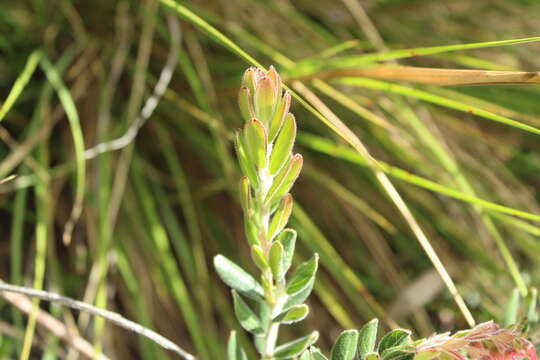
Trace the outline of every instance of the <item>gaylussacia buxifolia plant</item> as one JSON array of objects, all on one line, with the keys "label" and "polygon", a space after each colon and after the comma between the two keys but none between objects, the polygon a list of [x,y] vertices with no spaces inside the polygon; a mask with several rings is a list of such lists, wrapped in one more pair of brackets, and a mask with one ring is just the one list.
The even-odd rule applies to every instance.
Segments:
[{"label": "gaylussacia buxifolia plant", "polygon": [[[240,166],[244,176],[240,182],[241,203],[244,214],[245,234],[251,248],[252,260],[260,272],[258,280],[236,264],[222,255],[214,257],[214,265],[219,276],[232,290],[235,314],[242,327],[253,335],[255,346],[262,360],[323,360],[328,359],[314,344],[320,335],[316,331],[284,344],[278,344],[279,327],[302,321],[309,313],[309,308],[305,301],[313,289],[318,265],[318,255],[314,254],[309,260],[301,264],[287,277],[293,261],[297,232],[286,226],[293,207],[293,200],[290,191],[301,171],[303,160],[301,154],[292,154],[297,131],[295,117],[290,113],[291,95],[288,91],[284,92],[280,76],[271,66],[268,72],[254,67],[247,69],[244,74],[238,98],[240,109],[246,124],[236,132],[235,147]],[[330,360],[462,360],[471,359],[494,360],[536,360],[535,348],[521,333],[519,325],[503,329],[493,322],[482,323],[472,329],[450,334],[436,334],[426,339],[411,341],[411,331],[404,329],[395,329],[387,333],[377,342],[378,319],[373,319],[358,330],[346,330],[341,333],[331,350]],[[237,341],[236,334],[232,332],[229,340],[227,352],[228,360],[247,360],[247,356]]]}]

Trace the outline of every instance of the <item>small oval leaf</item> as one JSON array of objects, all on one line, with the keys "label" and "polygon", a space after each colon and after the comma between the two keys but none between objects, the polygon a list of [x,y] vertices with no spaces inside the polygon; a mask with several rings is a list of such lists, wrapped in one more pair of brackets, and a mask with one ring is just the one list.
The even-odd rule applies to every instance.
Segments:
[{"label": "small oval leaf", "polygon": [[382,354],[386,350],[393,347],[400,346],[405,344],[409,341],[411,333],[410,330],[398,328],[391,331],[384,335],[379,343],[378,350],[379,354]]},{"label": "small oval leaf", "polygon": [[277,347],[275,350],[274,357],[278,359],[289,359],[299,355],[312,344],[318,340],[319,334],[316,330],[310,334],[301,338],[297,339],[293,341]]},{"label": "small oval leaf", "polygon": [[257,119],[266,127],[269,127],[270,122],[272,118],[277,98],[276,91],[273,80],[269,77],[265,75],[259,79],[255,89],[254,96],[254,108]]},{"label": "small oval leaf", "polygon": [[397,346],[389,348],[380,354],[382,360],[412,360],[415,356],[415,348],[409,345],[403,345],[401,346]]},{"label": "small oval leaf", "polygon": [[291,102],[291,94],[287,91],[283,96],[275,112],[272,120],[270,125],[269,136],[269,143],[273,143],[281,128],[285,119],[285,117],[288,113],[290,108]]},{"label": "small oval leaf", "polygon": [[270,223],[268,234],[270,240],[272,240],[286,225],[292,212],[293,204],[294,203],[291,195],[287,194],[281,202],[279,206],[274,214]]},{"label": "small oval leaf", "polygon": [[288,311],[281,322],[285,324],[290,324],[295,323],[301,321],[306,318],[309,313],[309,308],[306,304],[302,304],[294,307],[289,310]]},{"label": "small oval leaf", "polygon": [[237,338],[236,333],[235,331],[231,331],[231,332],[228,343],[227,350],[228,360],[248,360],[246,355],[244,351],[239,344]]},{"label": "small oval leaf", "polygon": [[241,178],[240,185],[240,199],[242,208],[244,212],[244,213],[249,214],[249,213],[251,209],[251,188],[249,178],[245,176]]},{"label": "small oval leaf", "polygon": [[245,121],[248,121],[256,116],[253,108],[251,92],[248,87],[242,87],[240,89],[238,95],[238,101],[242,116]]},{"label": "small oval leaf", "polygon": [[317,347],[312,346],[309,350],[310,350],[311,358],[313,360],[328,360],[326,356],[323,355]]},{"label": "small oval leaf", "polygon": [[310,282],[314,280],[316,274],[318,263],[318,254],[315,253],[311,259],[305,262],[298,267],[287,287],[286,291],[288,295],[292,295],[296,294],[300,292],[306,288]]},{"label": "small oval leaf", "polygon": [[282,279],[284,275],[284,262],[283,260],[284,256],[284,252],[283,245],[279,242],[274,242],[271,246],[269,253],[269,261],[271,270],[274,277],[278,281]]},{"label": "small oval leaf", "polygon": [[218,255],[214,257],[214,265],[219,276],[228,286],[253,299],[258,300],[262,299],[264,294],[261,285],[249,274],[233,262],[222,255]]},{"label": "small oval leaf", "polygon": [[248,121],[244,127],[244,136],[246,148],[247,156],[249,160],[253,161],[254,165],[259,168],[263,168],[266,167],[266,160],[267,138],[266,131],[262,123],[256,119],[251,119],[253,120]]},{"label": "small oval leaf", "polygon": [[239,164],[243,174],[247,176],[254,188],[258,188],[258,178],[253,161],[249,159],[244,142],[244,141],[241,129],[236,134],[235,148],[239,162]]},{"label": "small oval leaf", "polygon": [[234,304],[234,309],[236,317],[243,328],[247,331],[254,334],[263,334],[264,332],[259,319],[255,313],[251,309],[247,304],[236,291],[233,290],[232,292]]},{"label": "small oval leaf", "polygon": [[244,218],[244,224],[246,236],[249,243],[253,245],[260,245],[260,240],[258,232],[259,230],[252,219],[250,219],[250,216],[246,215]]},{"label": "small oval leaf", "polygon": [[267,75],[272,81],[275,93],[276,98],[281,95],[282,87],[282,82],[280,77],[274,66],[271,65],[268,70]]},{"label": "small oval leaf", "polygon": [[313,278],[307,285],[303,290],[294,295],[289,296],[284,306],[283,307],[283,311],[287,310],[293,307],[294,306],[301,304],[309,297],[313,288],[315,278]]},{"label": "small oval leaf", "polygon": [[247,87],[250,91],[251,95],[252,94],[254,93],[257,75],[257,72],[261,72],[258,68],[254,67],[250,67],[244,72],[243,76],[242,81],[241,83],[243,87]]},{"label": "small oval leaf", "polygon": [[336,341],[331,351],[331,360],[353,360],[355,356],[357,351],[358,337],[359,336],[358,331],[353,329],[354,330],[347,330],[342,332]]},{"label": "small oval leaf", "polygon": [[289,165],[286,169],[281,170],[276,179],[274,183],[271,187],[264,201],[271,205],[276,202],[281,200],[285,194],[287,194],[298,177],[301,171],[303,163],[303,157],[299,154],[295,154],[292,158]]},{"label": "small oval leaf", "polygon": [[359,331],[358,350],[358,355],[361,360],[364,360],[367,354],[373,352],[375,348],[377,335],[378,325],[378,319],[374,318],[363,326]]},{"label": "small oval leaf", "polygon": [[284,123],[282,128],[277,138],[275,145],[274,145],[270,159],[270,163],[269,170],[271,174],[276,174],[284,165],[288,156],[289,156],[292,150],[295,141],[296,135],[296,123],[293,114],[290,113],[286,115]]},{"label": "small oval leaf", "polygon": [[268,270],[270,266],[269,265],[267,260],[260,246],[256,245],[252,245],[251,248],[251,256],[253,261],[258,268],[262,271]]},{"label": "small oval leaf", "polygon": [[295,245],[297,234],[295,230],[291,229],[285,229],[278,235],[276,240],[282,244],[284,252],[283,257],[283,272],[284,274],[288,271],[291,266],[294,255],[295,249]]}]

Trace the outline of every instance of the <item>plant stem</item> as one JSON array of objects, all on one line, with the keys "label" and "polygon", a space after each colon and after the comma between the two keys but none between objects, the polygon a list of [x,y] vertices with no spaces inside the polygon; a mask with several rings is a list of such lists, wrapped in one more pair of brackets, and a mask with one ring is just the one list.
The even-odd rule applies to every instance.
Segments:
[{"label": "plant stem", "polygon": [[[256,198],[259,204],[259,222],[260,226],[259,233],[261,237],[261,247],[266,257],[268,258],[271,245],[271,240],[268,232],[271,213],[270,205],[264,201],[273,182],[273,176],[270,175],[267,167],[259,169],[259,174],[260,186]],[[272,319],[278,311],[283,302],[280,298],[282,293],[274,283],[272,272],[268,270],[262,273],[264,283],[268,284],[265,288],[265,298],[271,314]],[[266,360],[273,360],[278,336],[280,323],[278,322],[270,322],[263,337],[264,341],[263,349],[264,353],[261,359]],[[269,160],[271,152],[271,145],[267,150],[267,160]]]}]

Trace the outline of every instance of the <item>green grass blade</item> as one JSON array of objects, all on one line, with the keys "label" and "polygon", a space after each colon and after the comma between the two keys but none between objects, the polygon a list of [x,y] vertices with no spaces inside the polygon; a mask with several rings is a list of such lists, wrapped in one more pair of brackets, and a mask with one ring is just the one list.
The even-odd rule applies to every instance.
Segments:
[{"label": "green grass blade", "polygon": [[[313,221],[309,217],[298,203],[296,203],[292,218],[294,225],[301,231],[303,235],[300,240],[313,251],[319,253],[321,259],[321,263],[331,272],[334,279],[349,296],[366,318],[372,317],[374,315],[380,317],[389,327],[393,327],[395,323],[388,315],[384,309],[372,295],[365,286],[362,281],[348,265],[344,261]],[[359,294],[361,299],[369,306],[370,310],[366,314],[366,309],[358,307],[360,305]]]},{"label": "green grass blade", "polygon": [[41,50],[36,50],[30,54],[23,70],[16,80],[10,92],[0,108],[0,123],[19,97],[29,81],[33,74],[43,55]]},{"label": "green grass blade", "polygon": [[430,47],[416,48],[390,51],[383,53],[376,53],[364,55],[357,55],[338,58],[334,60],[323,63],[315,62],[304,63],[295,68],[290,71],[289,75],[294,77],[305,76],[315,73],[323,69],[351,68],[362,66],[376,62],[386,61],[413,57],[439,54],[449,52],[459,51],[483,48],[521,44],[540,41],[540,37],[531,37],[529,38],[483,42],[478,43],[460,44]]},{"label": "green grass blade", "polygon": [[[35,186],[36,216],[35,234],[36,242],[36,253],[34,275],[33,288],[39,290],[43,289],[46,267],[47,245],[49,218],[49,210],[50,204],[48,200],[50,190],[48,180],[43,179]],[[39,309],[39,299],[33,299],[32,303],[33,305],[32,310],[29,316],[23,342],[23,345],[20,356],[20,360],[25,360],[29,359],[34,336],[36,321]],[[47,168],[48,162],[48,152],[46,148],[46,142],[39,147],[38,152],[39,161],[44,168]]]},{"label": "green grass blade", "polygon": [[[442,166],[454,179],[461,191],[465,194],[473,197],[477,197],[475,191],[458,164],[447,148],[441,145],[441,140],[437,139],[423,122],[416,115],[410,108],[406,107],[403,113],[409,123],[419,136],[421,140],[426,146],[428,152],[432,153]],[[517,264],[501,234],[490,216],[484,212],[482,207],[478,205],[473,205],[473,208],[478,212],[483,223],[495,242],[507,266],[509,271],[522,295],[526,297],[527,291],[527,287],[522,277]]]},{"label": "green grass blade", "polygon": [[[121,244],[117,241],[115,254],[116,256],[116,264],[130,295],[133,300],[133,304],[138,322],[145,327],[152,328],[152,317],[148,310],[148,305],[142,295],[141,297],[142,290],[140,286],[139,281],[134,275],[135,273],[126,253]],[[145,338],[141,338],[141,354],[144,359],[165,359],[167,358],[161,349],[154,343]]]},{"label": "green grass blade", "polygon": [[504,124],[508,126],[522,130],[536,135],[540,135],[540,129],[494,113],[453,100],[447,98],[432,94],[428,92],[391,83],[368,79],[360,78],[347,78],[338,81],[341,83],[358,87],[369,88],[402,95],[416,98],[428,102],[452,109],[476,115],[483,118]]},{"label": "green grass blade", "polygon": [[[439,184],[435,182],[413,174],[400,168],[393,166],[381,161],[377,160],[379,169],[385,173],[396,178],[434,192],[448,196],[471,204],[478,205],[493,211],[526,219],[540,222],[540,215],[538,215],[504,206],[475,197]],[[299,143],[312,149],[368,168],[367,162],[355,151],[347,147],[335,144],[330,141],[320,137],[304,133],[298,135]]]},{"label": "green grass blade", "polygon": [[193,305],[190,294],[185,285],[182,275],[179,270],[170,247],[168,236],[159,218],[155,202],[147,183],[143,176],[139,167],[138,159],[134,158],[133,165],[132,178],[146,218],[148,223],[155,250],[158,252],[162,270],[165,278],[170,285],[170,290],[184,317],[199,358],[204,359],[210,359],[208,345],[204,339],[207,339],[202,330],[198,314]]},{"label": "green grass blade", "polygon": [[222,33],[203,19],[190,10],[185,6],[173,0],[158,0],[165,6],[173,10],[184,19],[203,31],[205,33],[211,38],[245,60],[247,62],[254,66],[264,68],[263,66]]},{"label": "green grass blade", "polygon": [[84,139],[76,106],[72,97],[69,91],[63,82],[58,72],[46,57],[41,57],[40,64],[48,80],[56,91],[60,101],[64,109],[69,122],[75,151],[76,171],[76,177],[75,200],[70,217],[65,227],[63,238],[65,243],[69,243],[73,229],[82,212],[83,201],[86,176],[86,171],[84,153]]}]

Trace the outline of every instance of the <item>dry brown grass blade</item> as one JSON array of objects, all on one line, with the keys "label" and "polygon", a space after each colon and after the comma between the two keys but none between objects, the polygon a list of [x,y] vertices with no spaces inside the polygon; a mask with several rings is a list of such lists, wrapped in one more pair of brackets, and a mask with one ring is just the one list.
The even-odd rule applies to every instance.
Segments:
[{"label": "dry brown grass blade", "polygon": [[[294,81],[292,84],[293,88],[305,98],[321,114],[327,125],[333,129],[339,134],[360,154],[365,158],[372,169],[378,181],[388,196],[393,202],[398,209],[422,247],[442,279],[468,324],[472,327],[475,323],[474,317],[468,308],[463,298],[458,291],[453,281],[427,237],[405,202],[397,190],[387,176],[381,171],[378,164],[358,137],[310,90],[301,81]],[[370,297],[365,300],[373,307]]]},{"label": "dry brown grass blade", "polygon": [[348,77],[362,77],[382,80],[397,81],[405,81],[409,82],[443,86],[462,85],[490,85],[513,84],[540,84],[540,72],[523,72],[495,71],[460,69],[447,69],[433,68],[411,67],[387,66],[382,66],[378,67],[361,69],[344,69],[321,72],[311,75],[310,78],[328,79]]},{"label": "dry brown grass blade", "polygon": [[3,184],[8,182],[16,178],[16,175],[11,175],[7,177],[0,180],[0,184]]}]

